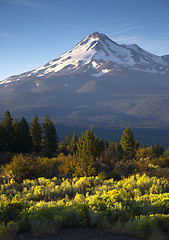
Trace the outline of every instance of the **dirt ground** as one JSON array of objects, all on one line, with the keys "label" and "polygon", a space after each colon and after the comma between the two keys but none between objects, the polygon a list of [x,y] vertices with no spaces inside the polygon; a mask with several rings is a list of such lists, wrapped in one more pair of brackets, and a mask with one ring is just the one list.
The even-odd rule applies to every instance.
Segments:
[{"label": "dirt ground", "polygon": [[130,235],[117,233],[118,234],[98,229],[90,228],[62,228],[56,234],[52,235],[35,235],[24,233],[26,234],[17,234],[14,240],[140,240],[137,238],[131,237]]}]

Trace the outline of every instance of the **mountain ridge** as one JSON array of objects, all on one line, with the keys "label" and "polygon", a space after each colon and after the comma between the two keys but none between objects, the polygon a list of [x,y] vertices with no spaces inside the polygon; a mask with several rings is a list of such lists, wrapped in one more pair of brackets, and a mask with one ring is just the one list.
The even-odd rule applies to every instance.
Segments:
[{"label": "mountain ridge", "polygon": [[[148,52],[141,48],[135,44],[127,45],[120,45],[116,43],[109,38],[103,33],[94,32],[86,37],[76,45],[72,50],[68,51],[57,58],[48,62],[48,63],[31,71],[29,71],[20,75],[12,76],[14,78],[18,76],[29,77],[34,74],[39,77],[52,73],[53,74],[57,73],[62,74],[63,69],[65,74],[70,73],[69,68],[70,70],[79,68],[90,63],[92,66],[93,70],[97,70],[102,64],[96,62],[102,59],[105,62],[113,62],[113,63],[123,67],[127,67],[136,66],[130,69],[150,72],[153,73],[158,73],[163,74],[165,66],[167,66],[167,71],[169,72],[168,54],[161,57]],[[105,70],[101,72],[100,76],[106,74],[113,69]],[[9,83],[10,77],[0,83],[1,84],[5,83]],[[144,67],[148,65],[148,70]],[[136,55],[137,52],[140,55]],[[17,81],[20,79],[18,77]]]},{"label": "mountain ridge", "polygon": [[[168,115],[169,109],[168,103],[169,95],[169,55],[165,55],[160,57],[146,51],[135,44],[125,45],[119,45],[102,33],[95,32],[87,36],[70,50],[60,56],[37,68],[22,74],[10,77],[0,82],[0,90],[1,112],[5,109],[13,110],[16,116],[20,116],[22,112],[27,112],[28,116],[32,117],[32,112],[31,108],[39,114],[43,116],[48,113],[47,108],[52,114],[56,122],[64,122],[68,124],[101,125],[105,124],[111,127],[124,127],[125,123],[128,126],[156,126],[160,126],[169,127],[169,119]],[[162,116],[160,119],[160,112]]]}]

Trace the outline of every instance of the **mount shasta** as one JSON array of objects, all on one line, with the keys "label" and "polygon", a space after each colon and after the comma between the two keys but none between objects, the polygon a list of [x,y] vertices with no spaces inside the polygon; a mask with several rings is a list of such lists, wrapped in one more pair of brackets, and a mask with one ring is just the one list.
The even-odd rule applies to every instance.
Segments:
[{"label": "mount shasta", "polygon": [[169,127],[169,55],[161,56],[154,55],[144,50],[135,44],[129,45],[119,45],[105,35],[94,32],[86,37],[72,49],[59,57],[36,69],[16,76],[12,76],[0,82],[0,100],[1,114],[4,114],[5,110],[9,109],[14,116],[19,117],[24,116],[31,120],[36,114],[40,118],[48,114],[51,116],[55,123],[76,126],[87,126],[126,127]]}]

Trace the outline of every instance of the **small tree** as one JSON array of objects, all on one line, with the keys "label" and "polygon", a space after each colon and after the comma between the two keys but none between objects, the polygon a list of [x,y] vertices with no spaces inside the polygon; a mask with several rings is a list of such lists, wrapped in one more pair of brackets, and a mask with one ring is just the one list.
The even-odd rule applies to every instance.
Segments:
[{"label": "small tree", "polygon": [[99,156],[100,154],[104,149],[104,143],[102,139],[98,139],[95,135],[94,133],[93,135],[93,130],[91,129],[87,129],[84,135],[84,133],[81,134],[81,139],[80,137],[77,143],[77,155],[81,158],[86,158],[84,159],[91,158],[95,158]]},{"label": "small tree", "polygon": [[122,147],[124,153],[124,157],[128,159],[132,158],[133,157],[135,153],[134,148],[135,150],[135,143],[133,138],[133,134],[130,129],[131,128],[126,128],[123,132],[123,133],[120,143]]},{"label": "small tree", "polygon": [[164,151],[162,146],[158,144],[155,144],[154,148],[153,149],[154,156],[157,157],[162,156]]},{"label": "small tree", "polygon": [[67,135],[65,138],[65,140],[61,140],[59,145],[58,148],[59,152],[61,153],[61,152],[65,154],[66,155],[68,155],[70,153],[69,150],[70,142],[71,140],[70,136]]},{"label": "small tree", "polygon": [[70,145],[70,147],[73,153],[75,153],[77,149],[77,145],[78,139],[75,131],[74,133],[71,140]]},{"label": "small tree", "polygon": [[38,117],[36,115],[34,119],[32,122],[32,124],[30,130],[30,134],[32,139],[33,149],[35,152],[39,152],[41,151],[42,143],[42,130],[40,125],[38,121]]},{"label": "small tree", "polygon": [[49,115],[47,115],[44,120],[43,125],[43,150],[45,155],[50,157],[55,152],[57,148],[58,143],[58,139],[55,127],[53,123],[50,119]]},{"label": "small tree", "polygon": [[121,145],[118,144],[118,142],[112,142],[112,141],[108,143],[108,147],[106,147],[106,148],[102,154],[100,158],[100,160],[102,163],[106,163],[109,167],[113,167],[118,160],[119,162],[122,158],[122,150]]}]

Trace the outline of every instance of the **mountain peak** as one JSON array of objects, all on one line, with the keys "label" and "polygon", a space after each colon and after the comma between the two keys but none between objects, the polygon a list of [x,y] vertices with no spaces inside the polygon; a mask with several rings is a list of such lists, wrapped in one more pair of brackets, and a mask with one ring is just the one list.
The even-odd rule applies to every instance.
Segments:
[{"label": "mountain peak", "polygon": [[[167,74],[169,71],[168,63],[169,64],[168,56],[159,57],[152,54],[142,49],[135,44],[127,45],[120,45],[113,41],[106,35],[102,33],[95,31],[86,37],[73,48],[69,51],[57,58],[38,68],[31,71],[12,78],[12,81],[19,81],[25,78],[32,78],[36,77],[38,78],[45,77],[49,78],[58,75],[68,75],[77,74],[81,73],[88,74],[93,77],[99,77],[104,75],[108,73],[113,75],[118,74],[123,68],[134,71],[140,71],[149,73],[153,73]],[[0,85],[5,83],[10,83],[11,79],[6,79],[0,83]]]},{"label": "mountain peak", "polygon": [[100,33],[96,32],[93,32],[93,33],[88,36],[90,36],[94,39],[99,38],[100,37]]},{"label": "mountain peak", "polygon": [[85,38],[90,38],[96,40],[102,40],[106,39],[112,42],[113,42],[108,36],[102,33],[100,33],[96,31],[92,33]]}]

